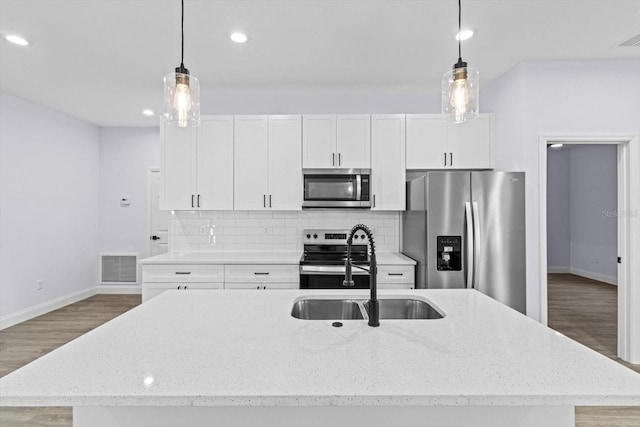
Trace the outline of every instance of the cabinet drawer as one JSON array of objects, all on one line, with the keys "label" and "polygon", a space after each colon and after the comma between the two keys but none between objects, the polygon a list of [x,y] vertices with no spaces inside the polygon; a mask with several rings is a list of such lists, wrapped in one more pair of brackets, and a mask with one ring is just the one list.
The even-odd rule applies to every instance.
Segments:
[{"label": "cabinet drawer", "polygon": [[224,282],[224,265],[158,265],[156,266],[147,266],[143,267],[143,282],[154,282],[158,283],[167,282],[195,283],[202,282]]},{"label": "cabinet drawer", "polygon": [[387,283],[406,284],[415,285],[415,270],[414,266],[383,265],[378,267],[378,274],[377,279],[379,283],[383,284]]},{"label": "cabinet drawer", "polygon": [[223,282],[213,283],[173,283],[161,282],[159,283],[143,283],[142,292],[142,302],[145,302],[154,297],[168,290],[184,290],[188,291],[195,290],[223,289]]},{"label": "cabinet drawer", "polygon": [[280,283],[298,283],[299,279],[299,265],[225,265],[225,283],[262,283],[266,284],[275,282]]}]

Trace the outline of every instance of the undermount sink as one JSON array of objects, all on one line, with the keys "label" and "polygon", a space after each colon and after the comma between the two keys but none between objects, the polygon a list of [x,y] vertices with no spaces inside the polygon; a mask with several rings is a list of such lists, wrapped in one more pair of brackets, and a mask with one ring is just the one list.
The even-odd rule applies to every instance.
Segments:
[{"label": "undermount sink", "polygon": [[[327,297],[323,298],[311,297],[303,297],[294,303],[291,314],[295,318],[306,320],[368,320],[368,300],[359,298]],[[407,320],[420,319],[440,319],[444,317],[441,312],[426,301],[412,297],[384,297],[379,299],[379,318],[388,320],[397,319]]]},{"label": "undermount sink", "polygon": [[303,299],[295,302],[291,315],[296,318],[307,320],[324,320],[347,319],[364,319],[359,302],[348,299]]}]

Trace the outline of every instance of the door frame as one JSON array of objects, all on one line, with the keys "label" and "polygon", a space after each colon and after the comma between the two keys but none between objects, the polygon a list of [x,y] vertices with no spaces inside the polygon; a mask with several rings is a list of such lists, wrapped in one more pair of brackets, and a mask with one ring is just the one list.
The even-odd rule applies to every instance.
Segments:
[{"label": "door frame", "polygon": [[547,283],[547,146],[556,142],[568,145],[580,145],[599,144],[617,145],[618,149],[618,191],[617,219],[618,223],[618,254],[623,260],[618,266],[618,357],[628,362],[636,364],[640,363],[640,301],[640,263],[632,264],[629,260],[640,258],[640,135],[620,135],[539,135],[539,142],[539,261],[540,283],[540,319],[543,324],[548,324]]},{"label": "door frame", "polygon": [[[160,173],[160,168],[155,167],[151,167],[147,169],[147,233],[148,244],[147,249],[147,257],[151,257],[153,243],[150,239],[152,232],[151,216],[152,212],[152,204],[151,183],[152,173]],[[171,252],[171,233],[168,233],[167,240],[167,244],[168,252]],[[172,215],[169,215],[169,230],[172,226],[171,221]]]}]

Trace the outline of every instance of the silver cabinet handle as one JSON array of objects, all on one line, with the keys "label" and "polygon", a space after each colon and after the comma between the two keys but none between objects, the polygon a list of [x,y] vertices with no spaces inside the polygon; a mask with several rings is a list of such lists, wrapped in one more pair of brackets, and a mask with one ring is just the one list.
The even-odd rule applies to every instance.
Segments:
[{"label": "silver cabinet handle", "polygon": [[266,195],[263,194],[263,207],[266,207]]},{"label": "silver cabinet handle", "polygon": [[389,276],[403,276],[403,273],[388,273]]},{"label": "silver cabinet handle", "polygon": [[450,166],[454,165],[453,164],[453,161],[452,152],[448,153],[450,154]]},{"label": "silver cabinet handle", "polygon": [[192,193],[191,200],[191,206],[193,209],[194,205],[194,196]]},{"label": "silver cabinet handle", "polygon": [[178,271],[174,273],[177,275],[189,275],[192,273],[189,271]]},{"label": "silver cabinet handle", "polygon": [[197,207],[200,207],[200,197],[201,197],[199,193],[197,196]]},{"label": "silver cabinet handle", "polygon": [[338,166],[341,166],[341,153],[338,153]]},{"label": "silver cabinet handle", "polygon": [[335,153],[332,153],[332,166],[335,166]]},{"label": "silver cabinet handle", "polygon": [[269,275],[269,272],[254,272],[254,275]]},{"label": "silver cabinet handle", "polygon": [[373,198],[373,207],[377,206],[376,205],[376,196],[374,193]]},{"label": "silver cabinet handle", "polygon": [[445,151],[444,156],[444,166],[447,166],[447,155]]},{"label": "silver cabinet handle", "polygon": [[272,196],[270,193],[269,198],[269,208],[273,207],[272,206]]}]

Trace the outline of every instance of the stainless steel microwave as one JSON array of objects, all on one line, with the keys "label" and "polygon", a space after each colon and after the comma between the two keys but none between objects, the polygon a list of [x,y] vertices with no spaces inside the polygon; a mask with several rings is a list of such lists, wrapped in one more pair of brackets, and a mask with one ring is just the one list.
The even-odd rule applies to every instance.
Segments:
[{"label": "stainless steel microwave", "polygon": [[370,208],[370,169],[304,169],[303,174],[303,208]]}]

